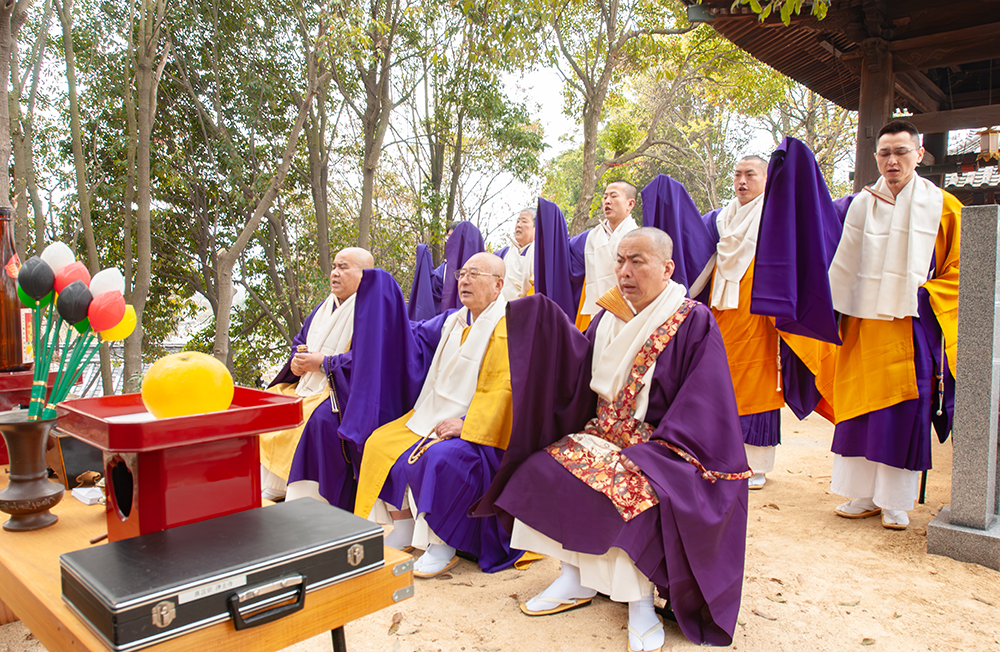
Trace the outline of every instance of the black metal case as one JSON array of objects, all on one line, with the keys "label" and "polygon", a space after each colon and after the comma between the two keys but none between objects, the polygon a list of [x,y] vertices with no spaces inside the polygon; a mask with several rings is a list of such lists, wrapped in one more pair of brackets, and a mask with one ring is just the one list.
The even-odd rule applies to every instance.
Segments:
[{"label": "black metal case", "polygon": [[307,498],[233,514],[61,555],[60,560],[63,598],[114,650],[135,650],[232,618],[237,630],[273,621],[303,607],[306,593],[384,566],[382,527],[340,509]]}]

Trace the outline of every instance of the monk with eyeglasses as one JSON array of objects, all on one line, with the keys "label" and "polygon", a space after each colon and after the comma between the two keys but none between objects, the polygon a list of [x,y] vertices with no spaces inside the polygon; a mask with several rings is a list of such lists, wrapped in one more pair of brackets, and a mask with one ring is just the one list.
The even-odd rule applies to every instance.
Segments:
[{"label": "monk with eyeglasses", "polygon": [[510,549],[510,538],[495,518],[471,518],[467,515],[475,501],[483,495],[493,479],[511,436],[512,409],[505,309],[508,303],[502,294],[505,271],[503,259],[491,253],[477,253],[455,272],[462,308],[445,319],[430,367],[413,410],[375,431],[367,441],[361,467],[355,513],[393,527],[384,542],[398,549],[420,548],[426,551],[414,564],[414,575],[419,578],[435,577],[457,565],[459,550],[476,558],[481,569],[491,572],[510,566],[522,553]]}]

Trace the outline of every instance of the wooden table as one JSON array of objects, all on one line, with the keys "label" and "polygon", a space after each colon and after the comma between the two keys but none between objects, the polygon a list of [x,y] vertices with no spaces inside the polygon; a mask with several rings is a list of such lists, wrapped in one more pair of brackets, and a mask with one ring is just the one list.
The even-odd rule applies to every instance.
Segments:
[{"label": "wooden table", "polygon": [[[0,598],[24,623],[44,646],[53,652],[73,650],[104,652],[110,649],[61,599],[59,554],[88,547],[90,539],[107,531],[103,505],[85,506],[67,493],[52,511],[60,517],[52,527],[32,532],[8,532],[0,529]],[[342,625],[394,604],[394,594],[400,597],[412,595],[413,576],[411,556],[385,547],[385,567],[307,594],[304,609],[272,623],[237,632],[229,620],[147,648],[156,651],[210,652],[243,651],[274,652],[327,631],[333,631],[334,647],[342,646]],[[0,467],[0,489],[7,484],[6,467]]]}]

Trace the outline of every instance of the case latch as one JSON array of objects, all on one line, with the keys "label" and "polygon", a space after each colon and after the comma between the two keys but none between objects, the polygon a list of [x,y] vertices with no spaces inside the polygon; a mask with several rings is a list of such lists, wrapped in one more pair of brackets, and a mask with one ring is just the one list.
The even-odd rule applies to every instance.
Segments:
[{"label": "case latch", "polygon": [[158,603],[152,608],[152,622],[158,628],[164,628],[170,625],[176,617],[176,608],[173,602],[164,600]]},{"label": "case latch", "polygon": [[354,544],[347,549],[347,561],[350,566],[355,567],[359,565],[364,558],[364,547],[360,544]]}]

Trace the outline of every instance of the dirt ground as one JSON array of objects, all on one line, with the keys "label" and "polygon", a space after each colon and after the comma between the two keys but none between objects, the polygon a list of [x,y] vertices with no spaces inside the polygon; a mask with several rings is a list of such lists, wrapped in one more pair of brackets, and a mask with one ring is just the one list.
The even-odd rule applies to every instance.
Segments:
[{"label": "dirt ground", "polygon": [[[911,511],[908,531],[886,531],[878,518],[854,521],[836,517],[832,509],[845,499],[829,493],[832,426],[815,415],[800,423],[788,413],[783,415],[783,445],[778,449],[776,466],[763,490],[750,492],[746,568],[740,616],[731,649],[749,652],[851,650],[1000,650],[1000,572],[926,553],[926,525],[950,499],[951,442],[934,446],[934,470],[929,473],[926,503]],[[527,599],[546,587],[558,575],[558,562],[546,558],[525,571],[510,569],[489,576],[464,559],[452,572],[434,580],[417,580],[415,597],[346,626],[347,645],[351,652],[458,652],[622,650],[626,648],[627,607],[599,597],[590,606],[554,616],[528,619],[517,610],[517,601]],[[36,652],[44,649],[19,622],[0,627],[0,652]],[[664,650],[694,649],[673,623],[667,623]],[[331,650],[330,636],[324,634],[287,649],[291,652],[315,652]]]}]

